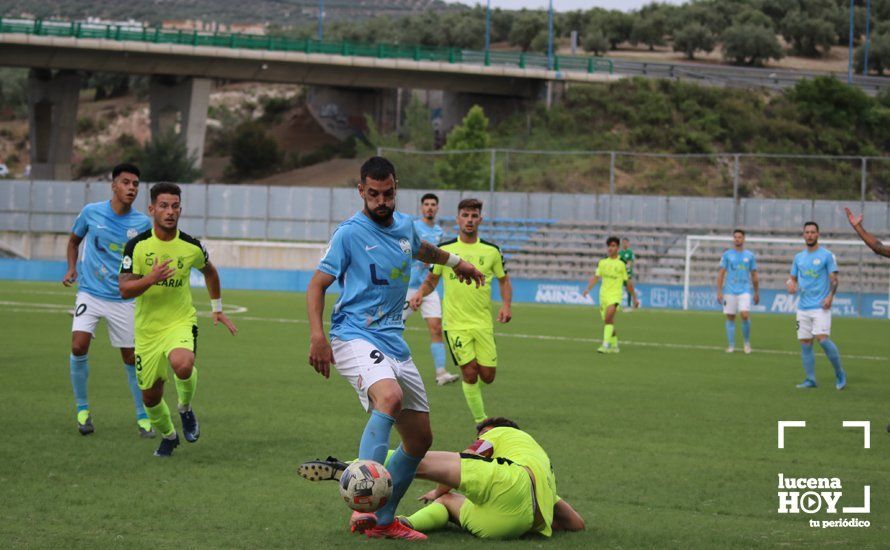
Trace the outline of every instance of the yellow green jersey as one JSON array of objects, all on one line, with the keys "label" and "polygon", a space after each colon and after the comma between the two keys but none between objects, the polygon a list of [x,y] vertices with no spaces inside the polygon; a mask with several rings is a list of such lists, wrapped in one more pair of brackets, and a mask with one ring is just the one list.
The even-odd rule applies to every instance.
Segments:
[{"label": "yellow green jersey", "polygon": [[629,278],[626,265],[620,258],[606,258],[599,260],[595,273],[601,279],[600,296],[600,305],[620,303],[622,299],[623,285]]},{"label": "yellow green jersey", "polygon": [[156,238],[153,229],[142,233],[129,241],[125,247],[120,272],[138,275],[148,275],[154,266],[167,260],[172,260],[168,266],[176,272],[169,278],[156,283],[136,299],[135,318],[135,335],[137,342],[146,337],[153,337],[173,327],[197,324],[196,311],[193,305],[190,288],[190,273],[192,268],[201,269],[209,262],[206,250],[198,240],[180,231],[173,240],[167,241]]},{"label": "yellow green jersey", "polygon": [[431,273],[444,277],[443,329],[450,330],[479,329],[493,329],[491,306],[491,278],[502,279],[506,274],[504,261],[500,250],[496,245],[480,239],[473,243],[464,243],[457,238],[438,245],[442,249],[459,256],[472,264],[485,275],[485,285],[476,288],[475,283],[468,285],[459,281],[451,268],[441,265],[434,265]]},{"label": "yellow green jersey", "polygon": [[479,453],[494,459],[504,458],[529,469],[533,474],[535,479],[534,483],[536,502],[544,521],[544,525],[535,525],[534,530],[548,537],[553,533],[551,528],[555,503],[559,500],[557,493],[556,480],[549,457],[542,447],[527,433],[521,430],[509,427],[496,427],[479,436],[480,440],[487,442],[491,445],[490,449],[480,449]]}]

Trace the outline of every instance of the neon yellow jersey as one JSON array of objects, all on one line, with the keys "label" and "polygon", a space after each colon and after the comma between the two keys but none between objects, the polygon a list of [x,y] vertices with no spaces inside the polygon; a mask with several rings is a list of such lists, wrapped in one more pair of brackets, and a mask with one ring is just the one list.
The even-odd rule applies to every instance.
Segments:
[{"label": "neon yellow jersey", "polygon": [[441,265],[434,265],[431,273],[444,277],[443,328],[447,330],[482,329],[493,329],[491,306],[491,278],[500,279],[507,275],[502,254],[497,246],[481,239],[474,243],[463,243],[458,238],[439,245],[443,250],[459,255],[462,259],[471,263],[486,276],[485,285],[477,288],[475,283],[468,285],[459,281],[451,268]]},{"label": "neon yellow jersey", "polygon": [[617,303],[621,302],[623,294],[623,283],[628,280],[628,276],[626,264],[618,258],[604,258],[598,262],[595,274],[601,278],[600,297],[600,305]]},{"label": "neon yellow jersey", "polygon": [[515,463],[528,468],[532,471],[535,479],[535,492],[537,505],[544,520],[544,525],[535,525],[534,529],[547,537],[552,534],[552,526],[554,506],[559,499],[557,495],[556,480],[549,457],[542,447],[527,433],[518,429],[507,427],[494,428],[478,437],[492,445],[492,458],[505,458]]},{"label": "neon yellow jersey", "polygon": [[136,298],[135,318],[135,335],[137,342],[144,337],[151,337],[163,332],[172,326],[197,325],[196,312],[192,302],[189,277],[192,268],[201,269],[209,262],[206,250],[198,240],[178,230],[176,237],[169,241],[164,241],[156,237],[152,229],[134,237],[125,246],[120,272],[141,275],[148,275],[156,264],[172,259],[169,267],[176,271],[169,279],[158,282],[141,295]]}]

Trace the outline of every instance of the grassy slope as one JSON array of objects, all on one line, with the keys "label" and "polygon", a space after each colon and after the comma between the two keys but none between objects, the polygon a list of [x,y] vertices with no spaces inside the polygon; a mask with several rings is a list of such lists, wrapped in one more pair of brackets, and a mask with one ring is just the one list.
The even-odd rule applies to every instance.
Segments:
[{"label": "grassy slope", "polygon": [[[765,315],[754,318],[754,346],[770,353],[723,355],[723,324],[717,314],[641,311],[619,317],[620,334],[626,338],[621,355],[604,357],[592,353],[602,324],[590,308],[516,305],[514,323],[498,328],[502,368],[496,384],[485,391],[488,413],[512,416],[550,451],[561,492],[589,521],[586,533],[557,535],[548,547],[736,547],[825,544],[860,548],[879,547],[887,542],[890,495],[886,465],[890,437],[882,430],[888,419],[885,322],[837,318],[834,337],[846,358],[850,388],[835,392],[825,357],[816,356],[821,389],[803,392],[793,387],[802,377],[791,317]],[[344,529],[347,511],[338,501],[334,484],[311,484],[294,475],[299,461],[329,454],[351,457],[365,419],[352,392],[342,379],[322,380],[306,365],[307,333],[302,295],[255,292],[226,292],[226,303],[250,308],[236,317],[241,331],[234,340],[202,318],[199,351],[201,380],[195,404],[204,437],[195,445],[184,444],[170,461],[152,458],[155,443],[137,438],[123,372],[101,326],[92,351],[90,389],[97,434],[84,438],[75,433],[66,359],[71,319],[63,311],[74,296],[57,285],[2,282],[0,321],[5,330],[0,356],[1,415],[7,427],[6,443],[0,447],[0,483],[4,488],[4,521],[0,523],[0,540],[13,547],[157,547],[158,543],[195,547],[343,547],[355,541]],[[792,475],[841,477],[848,492],[841,504],[859,505],[862,484],[872,485],[871,529],[809,529],[805,517],[776,515],[776,474]],[[459,449],[472,439],[471,421],[459,387],[435,387],[421,318],[413,317],[406,334],[430,393],[436,449]],[[789,433],[786,451],[776,450],[776,420],[806,419],[810,428]],[[452,529],[432,536],[432,546],[483,545]],[[862,450],[861,432],[840,428],[846,419],[872,420],[872,450]],[[401,511],[413,511],[430,484],[418,482],[410,489]],[[527,548],[543,541],[533,538],[518,543]],[[561,340],[538,339],[527,335],[565,337]],[[196,292],[197,303],[203,307],[207,296]]]}]

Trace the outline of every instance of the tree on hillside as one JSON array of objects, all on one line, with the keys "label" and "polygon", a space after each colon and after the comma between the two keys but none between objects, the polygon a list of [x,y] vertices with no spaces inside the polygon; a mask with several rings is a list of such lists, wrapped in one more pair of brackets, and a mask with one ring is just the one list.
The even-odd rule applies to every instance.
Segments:
[{"label": "tree on hillside", "polygon": [[[488,160],[490,155],[486,152],[445,155],[435,162],[435,167],[437,175],[445,188],[468,189],[488,189],[490,169]],[[451,151],[486,149],[490,147],[489,120],[480,106],[474,105],[460,124],[454,127],[448,135],[444,150]]]},{"label": "tree on hillside", "polygon": [[153,182],[161,181],[187,183],[199,178],[202,173],[196,168],[197,160],[193,155],[189,155],[182,137],[171,131],[159,136],[153,136],[151,141],[145,145],[138,155],[138,164],[141,170],[141,177],[144,181]]},{"label": "tree on hillside", "polygon": [[595,55],[601,55],[609,50],[610,43],[601,29],[595,27],[591,27],[586,30],[583,36],[583,47],[585,51],[591,52]]},{"label": "tree on hillside", "polygon": [[644,43],[652,51],[656,45],[665,45],[664,37],[666,33],[666,18],[661,12],[656,11],[645,15],[638,15],[634,20],[632,29],[630,35],[630,40],[632,44]]},{"label": "tree on hillside", "polygon": [[673,46],[673,51],[681,51],[685,53],[688,59],[693,60],[695,51],[702,51],[709,53],[714,50],[715,39],[710,30],[701,24],[696,22],[692,22],[681,28],[674,37]]},{"label": "tree on hillside", "polygon": [[744,11],[734,18],[732,26],[723,31],[723,58],[739,65],[748,65],[761,66],[767,59],[781,59],[784,55],[773,27],[773,21],[761,11],[750,9]]},{"label": "tree on hillside", "polygon": [[536,11],[522,10],[514,19],[513,24],[508,37],[510,44],[520,47],[524,51],[530,50],[536,37],[542,32],[547,33],[547,25],[546,16],[541,12]]},{"label": "tree on hillside", "polygon": [[[873,71],[879,75],[883,75],[886,70],[890,70],[890,32],[881,33],[873,35],[869,47],[869,54],[868,65],[870,74]],[[855,56],[855,70],[860,73],[863,71],[865,58],[864,55],[864,46],[861,46],[856,49]]]},{"label": "tree on hillside", "polygon": [[792,44],[793,51],[800,55],[819,57],[821,48],[823,54],[827,54],[831,47],[837,40],[835,29],[835,23],[840,12],[832,0],[808,0],[800,2],[800,7],[791,10],[781,19],[778,28],[785,40]]}]

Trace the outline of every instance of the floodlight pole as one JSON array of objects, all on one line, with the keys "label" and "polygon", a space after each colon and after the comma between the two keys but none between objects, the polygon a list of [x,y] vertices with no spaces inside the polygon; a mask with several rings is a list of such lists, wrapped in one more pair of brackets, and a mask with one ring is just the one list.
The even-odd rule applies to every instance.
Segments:
[{"label": "floodlight pole", "polygon": [[491,0],[487,0],[486,10],[485,25],[485,43],[484,47],[485,57],[485,64],[487,67],[490,63],[490,35],[491,13]]},{"label": "floodlight pole", "polygon": [[554,65],[553,60],[554,53],[553,50],[553,44],[554,40],[553,31],[553,0],[549,0],[548,21],[548,70],[552,70]]},{"label": "floodlight pole", "polygon": [[323,30],[324,8],[324,0],[319,0],[318,24],[317,37],[318,41],[323,41]]},{"label": "floodlight pole", "polygon": [[870,43],[870,8],[871,0],[866,0],[866,14],[865,33],[864,56],[863,76],[868,76],[869,43]]},{"label": "floodlight pole", "polygon": [[848,67],[848,84],[852,85],[853,81],[853,56],[854,52],[853,45],[854,21],[854,0],[850,0],[849,36],[849,42],[848,46],[849,50]]}]

